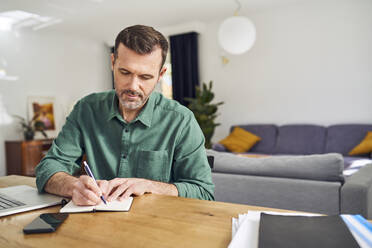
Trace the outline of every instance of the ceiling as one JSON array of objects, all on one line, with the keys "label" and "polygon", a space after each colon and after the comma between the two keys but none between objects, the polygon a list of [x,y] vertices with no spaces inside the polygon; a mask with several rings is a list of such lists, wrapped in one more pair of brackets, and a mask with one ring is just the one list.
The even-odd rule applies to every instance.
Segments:
[{"label": "ceiling", "polygon": [[[134,24],[144,24],[156,27],[167,27],[184,23],[196,21],[202,22],[226,16],[232,15],[237,8],[236,0],[134,0],[26,0],[0,0],[0,12],[14,10],[21,10],[44,16],[48,16],[62,19],[62,22],[37,31],[38,32],[47,32],[51,30],[59,32],[76,34],[88,36],[103,40],[115,34],[126,26]],[[238,14],[246,15],[255,11],[260,11],[276,7],[310,0],[239,0],[242,6]]]}]

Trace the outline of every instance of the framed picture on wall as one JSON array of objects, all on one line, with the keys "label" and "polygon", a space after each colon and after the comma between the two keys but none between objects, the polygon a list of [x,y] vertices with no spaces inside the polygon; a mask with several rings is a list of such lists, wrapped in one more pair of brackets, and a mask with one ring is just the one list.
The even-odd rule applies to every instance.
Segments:
[{"label": "framed picture on wall", "polygon": [[[39,121],[43,122],[44,126],[44,130],[48,137],[49,138],[55,138],[57,135],[56,123],[55,118],[55,97],[46,97],[32,96],[28,96],[28,119],[30,120]],[[35,139],[45,139],[41,132],[35,132]]]}]

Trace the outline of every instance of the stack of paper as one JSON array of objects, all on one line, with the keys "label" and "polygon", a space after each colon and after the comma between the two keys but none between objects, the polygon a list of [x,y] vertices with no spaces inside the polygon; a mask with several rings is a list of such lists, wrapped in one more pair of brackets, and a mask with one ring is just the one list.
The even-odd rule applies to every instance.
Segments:
[{"label": "stack of paper", "polygon": [[348,227],[355,239],[357,241],[361,248],[372,248],[372,224],[370,223],[364,218],[360,215],[341,215],[342,218]]},{"label": "stack of paper", "polygon": [[[256,211],[250,211],[246,214],[241,214],[236,218],[232,218],[232,239],[228,247],[231,248],[247,247],[252,248],[258,248],[259,232],[260,217],[262,212],[263,213],[275,215],[298,216],[320,216],[317,214],[308,214],[288,213],[272,212],[264,211],[266,212]],[[372,224],[366,221],[362,216],[358,215],[341,215],[342,218],[351,232],[355,239],[362,248],[372,248]]]}]

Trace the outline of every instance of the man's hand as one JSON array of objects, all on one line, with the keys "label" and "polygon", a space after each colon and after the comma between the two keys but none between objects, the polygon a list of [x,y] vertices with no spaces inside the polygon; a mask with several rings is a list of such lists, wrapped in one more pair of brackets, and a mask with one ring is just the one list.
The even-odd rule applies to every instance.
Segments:
[{"label": "man's hand", "polygon": [[106,200],[110,201],[119,200],[123,200],[127,198],[133,194],[138,196],[147,193],[170,195],[176,196],[178,195],[178,191],[175,185],[171,184],[163,183],[149,180],[140,178],[116,178],[109,181],[103,180],[98,180],[97,182]]},{"label": "man's hand", "polygon": [[102,193],[101,189],[99,188],[91,177],[84,175],[83,175],[78,178],[78,180],[73,183],[72,192],[72,200],[75,205],[96,205],[100,203],[102,201],[100,197]]},{"label": "man's hand", "polygon": [[140,178],[116,178],[109,181],[103,180],[97,180],[98,187],[95,183],[93,179],[88,176],[84,175],[77,178],[70,175],[64,172],[57,172],[46,182],[45,191],[50,193],[68,197],[71,197],[75,205],[95,205],[101,202],[100,196],[103,194],[106,200],[113,201],[117,199],[122,200],[132,195],[142,195],[146,193],[151,193],[156,194],[178,196],[178,192],[177,187],[173,184],[164,183]]}]

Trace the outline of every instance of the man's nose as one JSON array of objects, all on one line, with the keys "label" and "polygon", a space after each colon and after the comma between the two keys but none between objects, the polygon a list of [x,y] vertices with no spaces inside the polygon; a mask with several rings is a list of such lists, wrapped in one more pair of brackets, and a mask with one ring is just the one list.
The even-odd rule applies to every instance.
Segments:
[{"label": "man's nose", "polygon": [[128,81],[128,85],[130,89],[134,90],[138,90],[139,89],[140,81],[138,77],[134,75],[132,75]]}]

